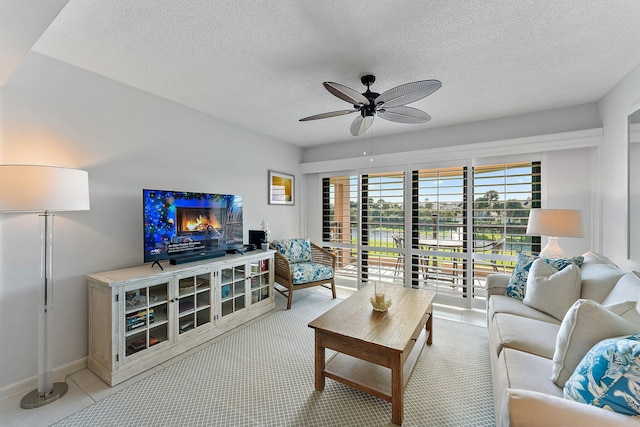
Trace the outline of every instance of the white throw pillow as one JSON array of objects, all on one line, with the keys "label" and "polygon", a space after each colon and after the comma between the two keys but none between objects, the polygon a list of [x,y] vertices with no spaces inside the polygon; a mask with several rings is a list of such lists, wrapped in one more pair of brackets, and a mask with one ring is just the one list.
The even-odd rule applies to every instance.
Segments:
[{"label": "white throw pillow", "polygon": [[610,305],[604,306],[604,307],[628,321],[634,325],[640,330],[640,314],[638,311],[640,308],[640,302],[632,301],[626,301],[626,302]]},{"label": "white throw pillow", "polygon": [[604,300],[602,305],[612,305],[627,301],[636,301],[640,300],[640,278],[633,272],[629,272],[622,276]]},{"label": "white throw pillow", "polygon": [[556,349],[553,357],[552,380],[558,387],[563,387],[587,352],[596,344],[604,339],[631,334],[638,332],[638,328],[618,315],[592,300],[579,299],[568,311],[561,324],[556,340]]},{"label": "white throw pillow", "polygon": [[528,275],[525,296],[522,302],[528,306],[551,315],[559,320],[563,319],[566,313],[573,303],[580,298],[581,288],[581,279],[579,266],[574,265],[570,265],[559,271],[550,266],[542,259],[534,260],[534,262]]}]

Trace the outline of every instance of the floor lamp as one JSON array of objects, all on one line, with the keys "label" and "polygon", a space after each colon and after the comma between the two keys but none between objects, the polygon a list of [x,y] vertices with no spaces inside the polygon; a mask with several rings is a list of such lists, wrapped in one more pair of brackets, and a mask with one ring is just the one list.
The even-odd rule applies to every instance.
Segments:
[{"label": "floor lamp", "polygon": [[559,209],[541,209],[537,208],[530,211],[526,233],[528,235],[548,236],[548,243],[542,250],[539,255],[542,258],[561,258],[566,256],[564,251],[560,248],[557,237],[584,237],[581,212],[577,210]]},{"label": "floor lamp", "polygon": [[88,175],[86,171],[50,166],[28,165],[0,165],[0,212],[30,212],[39,213],[41,218],[41,276],[43,283],[42,305],[39,309],[38,388],[23,396],[20,407],[27,409],[36,408],[57,400],[67,392],[69,386],[65,383],[53,383],[51,361],[51,327],[53,279],[52,275],[53,211],[66,211],[89,210]]}]

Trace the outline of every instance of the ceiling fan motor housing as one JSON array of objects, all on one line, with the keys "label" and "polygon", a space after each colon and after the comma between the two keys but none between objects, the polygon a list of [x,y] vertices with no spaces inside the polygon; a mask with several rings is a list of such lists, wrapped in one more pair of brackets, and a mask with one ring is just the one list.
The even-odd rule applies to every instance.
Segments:
[{"label": "ceiling fan motor housing", "polygon": [[369,86],[375,82],[375,76],[370,74],[361,76],[361,82],[367,86],[367,91],[361,94],[370,101],[368,106],[360,105],[354,105],[355,108],[359,108],[362,116],[366,117],[375,115],[376,107],[375,100],[379,97],[379,93],[374,92],[370,91]]}]

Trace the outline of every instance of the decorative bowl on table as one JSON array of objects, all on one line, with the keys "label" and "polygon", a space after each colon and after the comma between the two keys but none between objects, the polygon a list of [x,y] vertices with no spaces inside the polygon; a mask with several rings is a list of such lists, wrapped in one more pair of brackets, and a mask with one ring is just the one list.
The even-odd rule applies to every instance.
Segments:
[{"label": "decorative bowl on table", "polygon": [[380,312],[386,312],[392,304],[392,300],[383,294],[376,294],[371,296],[370,301],[373,307],[373,310]]}]

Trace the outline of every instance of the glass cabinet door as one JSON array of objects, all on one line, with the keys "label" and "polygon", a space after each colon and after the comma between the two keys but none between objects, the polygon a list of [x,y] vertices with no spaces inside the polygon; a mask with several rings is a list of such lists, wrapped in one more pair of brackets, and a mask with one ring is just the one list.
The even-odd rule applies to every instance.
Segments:
[{"label": "glass cabinet door", "polygon": [[165,282],[136,289],[124,291],[124,316],[125,358],[169,339],[168,322],[168,316],[169,302],[168,297],[169,283]]},{"label": "glass cabinet door", "polygon": [[178,296],[177,300],[178,308],[178,334],[180,335],[194,329],[211,322],[213,312],[211,303],[212,289],[211,272],[204,272],[194,276],[183,277],[178,279]]},{"label": "glass cabinet door", "polygon": [[269,281],[271,264],[270,266],[270,260],[265,259],[265,260],[252,261],[250,265],[251,267],[251,274],[250,278],[251,284],[251,304],[255,304],[263,300],[270,298],[270,285]]},{"label": "glass cabinet door", "polygon": [[224,317],[234,313],[245,308],[245,292],[246,268],[245,264],[237,265],[237,266],[222,268],[220,272],[221,284],[220,288],[221,306],[221,316]]}]

